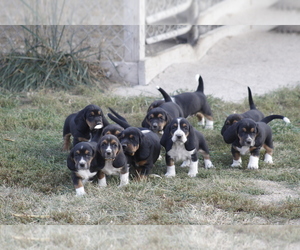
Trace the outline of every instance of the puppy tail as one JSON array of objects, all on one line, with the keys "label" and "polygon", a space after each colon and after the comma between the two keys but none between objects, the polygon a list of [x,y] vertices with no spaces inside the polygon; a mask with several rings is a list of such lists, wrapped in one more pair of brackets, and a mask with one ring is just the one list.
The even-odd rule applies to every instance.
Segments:
[{"label": "puppy tail", "polygon": [[204,85],[203,80],[201,76],[202,75],[197,74],[195,77],[196,81],[198,82],[198,86],[196,92],[200,92],[204,93]]},{"label": "puppy tail", "polygon": [[250,87],[248,87],[248,95],[249,105],[251,110],[254,109],[256,109],[256,105],[255,105],[252,97],[252,93]]},{"label": "puppy tail", "polygon": [[128,123],[126,119],[116,112],[116,111],[109,107],[108,109],[113,113],[113,115],[117,117],[118,119],[123,120],[123,121]]},{"label": "puppy tail", "polygon": [[113,109],[109,108],[109,110],[115,115],[113,115],[110,113],[108,113],[108,117],[113,121],[120,125],[121,127],[126,128],[130,127],[130,125],[125,118],[120,115],[115,111]]},{"label": "puppy tail", "polygon": [[159,90],[161,94],[162,94],[165,101],[166,102],[172,102],[172,99],[166,91],[158,86],[157,85],[158,92]]},{"label": "puppy tail", "polygon": [[261,122],[263,122],[267,124],[268,123],[275,119],[280,119],[284,121],[285,123],[289,124],[290,122],[289,118],[285,117],[281,115],[272,115],[268,116],[262,119]]}]

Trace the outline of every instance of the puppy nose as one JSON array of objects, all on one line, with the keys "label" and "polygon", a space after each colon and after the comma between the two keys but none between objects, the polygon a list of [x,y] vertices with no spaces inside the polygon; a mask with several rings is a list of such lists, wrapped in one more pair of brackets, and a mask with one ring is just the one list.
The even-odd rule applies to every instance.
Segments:
[{"label": "puppy nose", "polygon": [[152,126],[155,130],[158,126],[158,124],[157,123],[153,123]]},{"label": "puppy nose", "polygon": [[79,164],[81,168],[84,168],[85,166],[85,164],[83,163],[81,163]]},{"label": "puppy nose", "polygon": [[122,148],[125,149],[127,146],[127,144],[122,144]]},{"label": "puppy nose", "polygon": [[176,135],[177,139],[181,139],[183,137],[180,135]]},{"label": "puppy nose", "polygon": [[246,141],[247,144],[249,144],[253,141],[252,140],[251,138],[247,138]]}]

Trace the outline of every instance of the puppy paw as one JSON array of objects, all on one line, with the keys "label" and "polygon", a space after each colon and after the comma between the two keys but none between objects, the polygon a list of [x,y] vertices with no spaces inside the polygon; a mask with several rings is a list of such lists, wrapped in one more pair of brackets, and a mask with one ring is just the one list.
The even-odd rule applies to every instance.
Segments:
[{"label": "puppy paw", "polygon": [[120,176],[120,185],[117,187],[122,187],[128,184],[129,184],[129,171],[128,173],[122,174]]},{"label": "puppy paw", "polygon": [[267,153],[266,153],[264,158],[264,162],[268,163],[269,164],[273,164],[273,160],[271,155]]},{"label": "puppy paw", "polygon": [[211,129],[212,130],[214,126],[214,122],[210,120],[206,120],[205,130],[206,129]]},{"label": "puppy paw", "polygon": [[194,162],[191,162],[188,174],[189,177],[196,177],[196,176],[198,172],[198,161]]},{"label": "puppy paw", "polygon": [[190,160],[187,160],[183,161],[183,163],[179,166],[183,168],[190,166]]},{"label": "puppy paw", "polygon": [[81,188],[77,188],[76,191],[76,196],[82,196],[86,194],[84,188],[85,187],[79,187]]},{"label": "puppy paw", "polygon": [[207,125],[206,123],[205,129],[208,129],[213,130],[214,126],[213,128],[213,125]]},{"label": "puppy paw", "polygon": [[231,167],[241,167],[242,161],[240,157],[238,160],[233,160],[233,164],[232,162]]},{"label": "puppy paw", "polygon": [[168,173],[168,171],[165,175],[165,177],[169,178],[170,177],[175,177],[177,175],[174,173]]},{"label": "puppy paw", "polygon": [[205,160],[204,161],[204,165],[206,169],[213,168],[214,168],[214,166],[211,161],[212,160],[207,160],[209,159]]},{"label": "puppy paw", "polygon": [[246,168],[251,169],[257,169],[259,168],[258,164],[259,158],[255,156],[253,156],[251,155],[249,159],[248,167]]},{"label": "puppy paw", "polygon": [[98,179],[98,186],[101,187],[106,187],[107,185],[106,181],[106,177],[105,177],[101,179]]},{"label": "puppy paw", "polygon": [[198,125],[203,127],[204,125],[205,127],[205,120],[203,118],[202,120],[198,122]]},{"label": "puppy paw", "polygon": [[171,166],[167,166],[167,174],[166,172],[165,177],[175,177],[176,175],[175,169],[175,165]]},{"label": "puppy paw", "polygon": [[188,175],[190,177],[196,177],[197,173],[191,172],[189,170]]}]

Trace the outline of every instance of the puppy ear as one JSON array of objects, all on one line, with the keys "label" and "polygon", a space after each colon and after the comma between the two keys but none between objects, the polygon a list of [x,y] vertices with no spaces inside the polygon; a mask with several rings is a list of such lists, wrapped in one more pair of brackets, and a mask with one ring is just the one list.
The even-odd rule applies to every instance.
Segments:
[{"label": "puppy ear", "polygon": [[141,125],[143,128],[148,128],[149,130],[150,127],[147,121],[147,114],[146,116],[142,122]]},{"label": "puppy ear", "polygon": [[[113,162],[113,166],[117,168],[123,167],[126,166],[127,162],[127,159],[122,149],[122,147],[120,147],[120,150],[117,155],[114,161]],[[119,145],[121,146],[120,143]]]},{"label": "puppy ear", "polygon": [[232,144],[238,137],[238,132],[240,123],[238,122],[230,126],[224,131],[223,136],[224,141],[228,144]]},{"label": "puppy ear", "polygon": [[67,160],[67,166],[70,170],[74,171],[76,170],[75,166],[74,155],[74,150],[72,149],[69,154]]},{"label": "puppy ear", "polygon": [[164,132],[161,138],[160,143],[162,146],[166,148],[167,147],[167,143],[169,140],[172,144],[172,141],[169,139],[171,138],[170,129],[171,125],[169,124],[165,127]]},{"label": "puppy ear", "polygon": [[102,169],[105,165],[105,159],[102,157],[100,149],[100,140],[97,144],[96,149],[95,156],[93,160],[93,163],[95,163],[97,168],[101,168]]},{"label": "puppy ear", "polygon": [[256,123],[255,130],[256,135],[259,134],[260,130],[259,129],[258,123],[257,125]]},{"label": "puppy ear", "polygon": [[140,130],[139,133],[139,145],[143,145],[142,144],[144,140],[145,136]]},{"label": "puppy ear", "polygon": [[165,113],[166,119],[166,123],[169,124],[173,119],[166,111]]},{"label": "puppy ear", "polygon": [[196,134],[194,128],[195,127],[192,127],[189,123],[189,132],[186,143],[185,142],[185,146],[186,150],[190,151],[196,148]]},{"label": "puppy ear", "polygon": [[86,108],[82,110],[77,113],[74,119],[75,124],[80,128],[84,128],[89,126],[87,125],[86,120]]}]

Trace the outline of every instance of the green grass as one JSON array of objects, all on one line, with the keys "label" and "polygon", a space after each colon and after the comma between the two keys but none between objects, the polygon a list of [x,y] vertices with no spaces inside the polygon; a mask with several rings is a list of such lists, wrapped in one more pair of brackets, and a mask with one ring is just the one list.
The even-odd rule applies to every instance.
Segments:
[{"label": "green grass", "polygon": [[196,117],[189,118],[192,124],[205,135],[211,152],[212,161],[217,168],[208,170],[203,169],[203,159],[199,160],[199,172],[196,178],[188,178],[186,168],[176,167],[177,177],[169,179],[164,177],[166,170],[164,160],[157,161],[152,172],[163,178],[153,178],[140,182],[132,180],[128,186],[121,188],[117,187],[119,181],[117,177],[108,178],[108,188],[100,188],[94,183],[86,184],[86,197],[76,197],[70,176],[70,172],[66,165],[67,152],[62,152],[62,126],[67,115],[81,109],[91,103],[98,105],[107,113],[110,106],[128,119],[132,125],[139,126],[148,106],[154,98],[142,97],[123,98],[108,94],[94,88],[87,89],[80,86],[69,92],[44,90],[36,92],[20,93],[3,92],[0,96],[0,128],[1,132],[0,145],[0,224],[10,224],[67,225],[71,224],[86,225],[179,225],[208,225],[282,224],[297,223],[300,218],[299,180],[300,120],[299,107],[300,88],[284,89],[262,96],[255,96],[254,99],[259,109],[266,114],[283,114],[291,119],[292,125],[286,125],[281,121],[273,121],[269,124],[273,130],[275,148],[273,165],[262,163],[263,153],[261,154],[260,169],[252,171],[246,169],[249,156],[243,156],[243,166],[234,170],[230,167],[231,161],[230,146],[224,143],[220,133],[225,117],[234,111],[243,112],[248,109],[247,101],[238,104],[225,102],[212,96],[208,96],[215,118],[215,130],[205,130],[197,125]]}]

